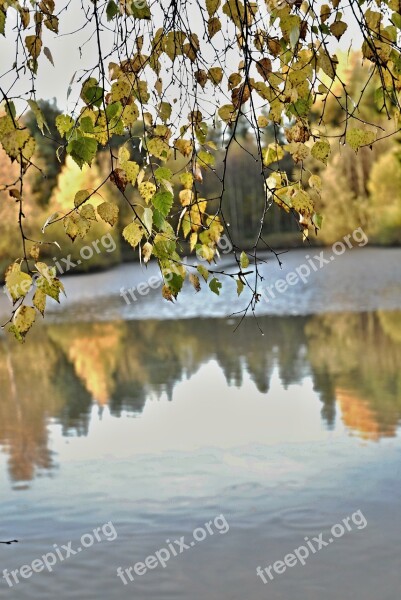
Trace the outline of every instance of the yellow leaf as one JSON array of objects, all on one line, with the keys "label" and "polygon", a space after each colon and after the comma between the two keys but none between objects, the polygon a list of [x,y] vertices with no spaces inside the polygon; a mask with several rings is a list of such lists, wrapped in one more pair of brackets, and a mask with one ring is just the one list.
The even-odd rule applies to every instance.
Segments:
[{"label": "yellow leaf", "polygon": [[81,190],[76,193],[76,194],[74,198],[74,206],[77,208],[83,204],[88,198],[90,196],[90,192],[87,190]]},{"label": "yellow leaf", "polygon": [[81,217],[86,218],[84,219],[90,220],[97,221],[97,219],[94,207],[92,204],[86,204],[81,208],[80,213]]},{"label": "yellow leaf", "polygon": [[174,146],[184,157],[190,157],[193,151],[193,147],[191,141],[183,139],[179,139],[175,141]]},{"label": "yellow leaf", "polygon": [[36,316],[35,309],[32,307],[23,305],[19,307],[15,313],[12,322],[17,332],[24,338],[26,334],[32,326],[35,320]]},{"label": "yellow leaf", "polygon": [[40,244],[33,244],[31,248],[29,253],[31,258],[35,260],[36,262],[39,258],[40,254]]},{"label": "yellow leaf", "polygon": [[202,265],[198,265],[197,268],[197,270],[206,282],[207,282],[210,275],[209,271]]},{"label": "yellow leaf", "polygon": [[46,306],[46,294],[42,291],[43,290],[37,289],[34,295],[33,300],[34,307],[44,316],[44,314]]},{"label": "yellow leaf", "polygon": [[190,172],[185,172],[180,175],[180,181],[184,188],[188,190],[191,190],[193,186],[193,176]]},{"label": "yellow leaf", "polygon": [[308,182],[310,187],[320,192],[322,188],[322,183],[321,178],[317,175],[311,175]]},{"label": "yellow leaf", "polygon": [[276,143],[270,143],[267,148],[262,148],[263,163],[266,167],[273,163],[281,160],[284,156],[284,152],[283,147]]},{"label": "yellow leaf", "polygon": [[198,239],[198,235],[196,232],[192,232],[189,239],[190,243],[190,251],[192,252],[194,249],[196,245]]},{"label": "yellow leaf", "polygon": [[45,263],[41,262],[36,262],[35,266],[38,272],[41,275],[51,284],[54,279],[56,276],[56,272],[55,267],[51,267],[49,266]]},{"label": "yellow leaf", "polygon": [[211,17],[215,14],[219,7],[221,3],[221,0],[206,0],[206,6],[209,16]]},{"label": "yellow leaf", "polygon": [[25,44],[29,53],[32,57],[32,58],[36,60],[40,54],[42,46],[42,42],[40,38],[38,36],[34,35],[30,35],[25,38]]},{"label": "yellow leaf", "polygon": [[168,143],[163,139],[159,137],[155,137],[147,141],[147,148],[149,153],[154,156],[158,158],[163,160],[167,160],[170,154],[170,148]]},{"label": "yellow leaf", "polygon": [[97,207],[97,212],[101,219],[106,222],[112,226],[113,226],[118,222],[119,209],[117,205],[109,202],[104,202]]},{"label": "yellow leaf", "polygon": [[228,104],[221,106],[218,111],[218,114],[221,119],[226,123],[234,122],[235,120],[236,110],[233,104]]},{"label": "yellow leaf", "polygon": [[210,80],[215,86],[219,84],[222,80],[223,76],[223,71],[221,67],[211,67],[208,72],[208,76]]},{"label": "yellow leaf", "polygon": [[267,118],[263,115],[260,115],[258,118],[258,126],[261,128],[263,128],[267,126],[269,122]]},{"label": "yellow leaf", "polygon": [[346,143],[350,146],[357,152],[360,147],[363,146],[372,144],[376,140],[376,135],[373,131],[369,131],[358,128],[348,128],[346,134]]},{"label": "yellow leaf", "polygon": [[152,182],[146,181],[140,184],[138,188],[141,196],[146,202],[148,205],[149,203],[156,192],[156,187]]},{"label": "yellow leaf", "polygon": [[2,136],[1,141],[4,149],[10,158],[14,159],[19,157],[21,153],[25,159],[29,160],[33,153],[35,146],[35,141],[30,135],[28,129],[14,129],[9,133]]},{"label": "yellow leaf", "polygon": [[193,200],[194,195],[191,189],[184,189],[179,192],[179,199],[182,206],[187,206],[191,204]]},{"label": "yellow leaf", "polygon": [[243,251],[240,256],[240,265],[241,269],[246,269],[249,265],[249,259],[246,253]]},{"label": "yellow leaf", "polygon": [[130,181],[132,185],[135,185],[140,168],[138,164],[134,161],[127,161],[122,164],[122,168],[123,168],[126,174],[128,181]]},{"label": "yellow leaf", "polygon": [[302,214],[310,215],[314,213],[314,208],[312,200],[308,194],[303,190],[298,190],[291,198],[292,207],[298,212]]},{"label": "yellow leaf", "polygon": [[189,280],[190,282],[193,286],[197,293],[198,292],[199,292],[201,288],[199,277],[196,275],[191,273],[190,275],[189,273]]},{"label": "yellow leaf", "polygon": [[313,146],[311,150],[311,155],[316,159],[327,165],[327,160],[329,155],[331,151],[330,144],[326,141],[317,141]]},{"label": "yellow leaf", "polygon": [[132,127],[132,126],[137,120],[139,115],[139,111],[137,106],[134,102],[131,104],[129,104],[125,106],[123,110],[122,117],[123,123],[125,127]]},{"label": "yellow leaf", "polygon": [[147,242],[143,245],[142,249],[142,253],[143,259],[145,264],[149,261],[153,250],[153,247],[151,243]]},{"label": "yellow leaf", "polygon": [[126,226],[123,230],[122,234],[125,240],[134,248],[136,248],[142,239],[144,231],[141,225],[135,222],[133,222]]},{"label": "yellow leaf", "polygon": [[5,279],[6,287],[14,303],[20,298],[25,297],[29,290],[32,284],[32,277],[28,274],[21,271],[21,266],[19,263],[15,263],[9,266],[5,274]]},{"label": "yellow leaf", "polygon": [[77,212],[73,212],[72,214],[67,216],[63,219],[63,223],[66,233],[70,238],[73,242],[77,237],[81,237],[83,239],[90,228],[91,224],[86,218],[82,216]]},{"label": "yellow leaf", "polygon": [[334,23],[330,25],[330,30],[337,40],[339,40],[345,32],[347,30],[348,26],[345,22],[341,21],[335,21]]},{"label": "yellow leaf", "polygon": [[125,144],[119,148],[118,154],[118,158],[121,164],[125,162],[129,161],[130,157],[130,152],[126,145]]},{"label": "yellow leaf", "polygon": [[308,157],[310,153],[310,149],[306,145],[301,142],[292,142],[283,148],[292,155],[293,159],[296,163],[300,162],[304,160]]},{"label": "yellow leaf", "polygon": [[113,83],[111,87],[110,95],[112,102],[114,102],[130,96],[131,95],[132,87],[127,80],[123,80],[119,79],[119,80]]},{"label": "yellow leaf", "polygon": [[207,27],[208,25],[208,33],[211,40],[221,29],[221,22],[219,18],[215,17],[211,17],[208,22]]}]

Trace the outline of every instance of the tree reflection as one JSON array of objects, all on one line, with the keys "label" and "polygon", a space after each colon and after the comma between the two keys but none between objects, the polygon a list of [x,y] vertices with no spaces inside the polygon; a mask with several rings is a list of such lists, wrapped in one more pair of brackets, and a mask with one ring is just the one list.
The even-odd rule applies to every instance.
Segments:
[{"label": "tree reflection", "polygon": [[29,481],[43,470],[49,471],[54,465],[48,438],[49,418],[62,425],[63,435],[87,435],[92,404],[108,405],[113,415],[120,416],[122,412],[141,413],[149,394],[159,397],[164,393],[172,400],[175,385],[198,371],[201,366],[211,360],[217,360],[228,384],[241,387],[244,373],[249,374],[259,392],[268,393],[273,369],[277,367],[283,387],[302,382],[304,376],[312,376],[314,387],[322,402],[322,417],[327,427],[333,427],[338,415],[352,434],[371,439],[395,435],[401,415],[401,312],[379,312],[374,314],[326,314],[307,318],[291,317],[267,317],[259,320],[265,336],[260,335],[253,320],[249,320],[233,335],[233,322],[221,319],[196,319],[177,321],[123,321],[51,325],[32,333],[23,347],[0,337],[0,443],[7,454],[11,479],[16,482]]}]

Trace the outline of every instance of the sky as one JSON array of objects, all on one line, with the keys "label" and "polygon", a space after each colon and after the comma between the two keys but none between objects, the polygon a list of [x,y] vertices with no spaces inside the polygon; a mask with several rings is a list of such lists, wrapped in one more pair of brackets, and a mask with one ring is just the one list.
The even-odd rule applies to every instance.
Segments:
[{"label": "sky", "polygon": [[[82,69],[94,66],[97,62],[97,47],[95,38],[93,34],[94,29],[93,22],[81,31],[82,18],[81,9],[75,10],[79,0],[72,0],[68,10],[60,15],[60,34],[56,35],[44,27],[44,45],[50,49],[55,65],[54,67],[42,53],[39,59],[39,68],[36,83],[37,98],[50,99],[55,98],[59,107],[63,110],[72,109],[79,94],[80,86],[74,86],[68,101],[67,90],[74,73],[82,73]],[[9,9],[7,15],[6,39],[0,35],[0,75],[8,70],[15,60],[15,45],[9,41],[14,37],[12,28],[16,23],[15,10]],[[361,35],[356,23],[347,15],[343,18],[349,23],[349,28],[338,46],[343,50],[348,50],[351,43],[354,49],[361,45]],[[29,72],[18,81],[13,89],[12,95],[24,94],[30,89]],[[102,31],[103,48],[105,52],[113,44],[114,34],[110,31]],[[6,92],[15,78],[14,74],[0,79],[0,85]],[[228,58],[233,71],[238,61],[234,54]],[[58,11],[66,4],[66,0],[58,0],[56,4]],[[201,20],[194,23],[201,39]],[[88,7],[93,6],[88,0],[83,0],[83,4]],[[314,2],[317,7],[323,2]],[[156,22],[161,18],[159,12],[159,17],[156,16]],[[166,0],[160,1],[162,7]],[[337,49],[332,47],[332,52]]]}]

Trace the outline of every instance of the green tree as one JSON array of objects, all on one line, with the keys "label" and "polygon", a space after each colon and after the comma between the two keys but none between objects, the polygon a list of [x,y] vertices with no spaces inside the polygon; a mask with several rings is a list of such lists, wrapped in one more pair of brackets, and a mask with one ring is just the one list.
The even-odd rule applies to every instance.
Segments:
[{"label": "green tree", "polygon": [[370,232],[375,241],[382,243],[401,244],[401,151],[398,149],[393,149],[382,155],[373,166],[368,185],[370,194]]}]

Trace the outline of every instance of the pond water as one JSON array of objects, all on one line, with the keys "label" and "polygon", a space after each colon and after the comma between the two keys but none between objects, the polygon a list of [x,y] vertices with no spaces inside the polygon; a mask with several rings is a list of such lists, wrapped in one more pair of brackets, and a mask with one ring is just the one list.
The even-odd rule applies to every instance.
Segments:
[{"label": "pond water", "polygon": [[[67,299],[61,309],[55,306],[44,325],[33,330],[24,347],[0,336],[0,446],[1,540],[18,539],[18,544],[0,546],[0,597],[22,600],[50,599],[121,600],[135,597],[148,599],[281,600],[396,600],[401,597],[399,558],[401,551],[401,250],[353,249],[268,303],[260,303],[258,321],[248,317],[234,334],[233,330],[238,321],[229,315],[245,305],[227,285],[218,296],[186,290],[175,305],[161,300],[157,289],[127,305],[119,291],[149,278],[137,265],[125,265],[107,273],[66,277]],[[271,566],[321,534],[326,544],[301,561],[263,582],[255,568]],[[160,563],[125,584],[116,572],[143,561],[163,548],[171,555],[164,568]],[[3,578],[3,568],[10,572],[58,550],[62,557],[51,568],[12,579]],[[304,262],[305,251],[286,254],[283,273],[271,259],[263,268],[269,284]],[[333,538],[332,526],[343,523],[343,534]],[[205,539],[196,542],[195,528],[204,527]],[[66,558],[68,543],[82,552]],[[83,534],[92,533],[93,544],[85,548]],[[183,535],[188,549],[175,544]],[[100,527],[99,542],[92,531]],[[0,314],[7,309],[2,297]]]}]

